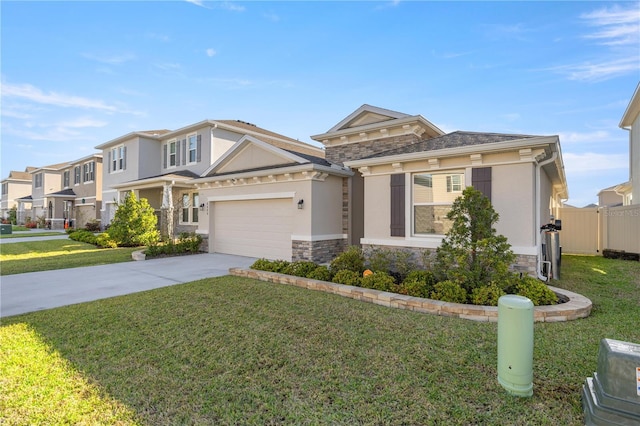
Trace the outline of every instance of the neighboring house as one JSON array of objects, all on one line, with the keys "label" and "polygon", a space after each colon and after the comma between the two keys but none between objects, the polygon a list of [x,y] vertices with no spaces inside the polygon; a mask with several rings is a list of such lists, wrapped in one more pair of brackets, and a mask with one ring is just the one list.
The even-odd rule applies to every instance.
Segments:
[{"label": "neighboring house", "polygon": [[631,192],[629,202],[624,205],[633,204],[640,204],[640,83],[639,83],[622,117],[619,127],[629,131],[629,181],[631,188]]},{"label": "neighboring house", "polygon": [[9,212],[12,208],[16,207],[16,218],[18,223],[24,223],[26,210],[31,208],[31,202],[18,202],[21,199],[30,197],[32,189],[31,171],[35,169],[34,167],[28,167],[23,171],[10,171],[9,176],[1,181],[1,190],[0,217],[5,218],[9,217]]},{"label": "neighboring house", "polygon": [[363,183],[357,183],[357,178],[352,179],[350,217],[353,231],[359,232],[355,224],[361,222],[364,226],[361,244],[365,247],[403,248],[418,252],[437,249],[452,224],[446,217],[452,203],[462,192],[465,187],[471,185],[489,197],[500,218],[496,230],[507,237],[522,269],[534,274],[538,269],[541,225],[549,222],[568,195],[558,136],[537,136],[468,132],[456,132],[445,134],[423,118],[364,105],[326,133],[311,137],[326,145],[327,159],[337,161],[354,170],[363,178]]},{"label": "neighboring house", "polygon": [[62,189],[62,172],[68,167],[69,163],[62,163],[36,168],[30,171],[32,183],[31,196],[31,200],[23,199],[18,202],[31,202],[31,212],[30,216],[32,220],[43,218],[53,227],[60,228],[64,225],[62,217],[62,204],[57,201],[57,197],[48,197],[48,194],[56,193]]},{"label": "neighboring house", "polygon": [[49,214],[52,229],[61,229],[67,226],[82,228],[89,222],[100,220],[100,215],[102,195],[102,154],[93,154],[68,163],[61,171],[61,190],[45,194],[53,210]]},{"label": "neighboring house", "polygon": [[631,193],[632,189],[631,182],[626,182],[621,184],[615,185],[601,190],[598,194],[598,207],[613,207],[630,205],[632,196]]},{"label": "neighboring house", "polygon": [[139,198],[146,198],[158,214],[160,231],[166,235],[176,235],[182,232],[209,232],[206,200],[200,194],[195,179],[210,172],[212,166],[243,138],[251,137],[275,149],[285,149],[303,155],[323,156],[323,150],[242,121],[226,120],[206,120],[172,131],[166,130],[131,133],[97,146],[107,160],[107,165],[103,170],[103,202],[102,219],[105,226],[113,219],[118,204],[126,192],[134,191]]}]

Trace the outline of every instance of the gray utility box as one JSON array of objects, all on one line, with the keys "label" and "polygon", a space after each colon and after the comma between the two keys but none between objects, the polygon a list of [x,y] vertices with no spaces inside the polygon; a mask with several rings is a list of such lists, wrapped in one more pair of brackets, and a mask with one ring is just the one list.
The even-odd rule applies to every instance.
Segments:
[{"label": "gray utility box", "polygon": [[12,234],[12,225],[10,224],[0,224],[0,234]]},{"label": "gray utility box", "polygon": [[593,377],[587,378],[583,387],[582,397],[585,416],[585,424],[590,425],[640,425],[640,344],[626,342],[608,339],[602,339],[599,349],[597,369]]}]

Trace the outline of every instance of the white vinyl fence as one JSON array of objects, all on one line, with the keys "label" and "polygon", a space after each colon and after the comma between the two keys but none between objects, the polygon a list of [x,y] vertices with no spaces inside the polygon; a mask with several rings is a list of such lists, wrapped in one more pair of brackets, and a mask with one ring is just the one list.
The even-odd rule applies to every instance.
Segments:
[{"label": "white vinyl fence", "polygon": [[631,253],[640,253],[640,204],[631,206],[582,208],[573,208],[567,207],[559,209],[559,217],[562,221],[562,230],[559,235],[563,253],[574,254],[584,254],[601,255],[604,249],[619,250]]}]

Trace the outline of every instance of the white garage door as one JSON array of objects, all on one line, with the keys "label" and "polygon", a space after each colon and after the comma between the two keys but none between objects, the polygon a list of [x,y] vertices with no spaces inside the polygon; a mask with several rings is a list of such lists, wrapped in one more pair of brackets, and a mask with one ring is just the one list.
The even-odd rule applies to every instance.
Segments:
[{"label": "white garage door", "polygon": [[291,260],[292,254],[291,244],[292,226],[292,199],[266,199],[264,200],[232,201],[225,201],[215,202],[213,206],[214,214],[214,244],[213,248],[215,252],[260,258]]}]

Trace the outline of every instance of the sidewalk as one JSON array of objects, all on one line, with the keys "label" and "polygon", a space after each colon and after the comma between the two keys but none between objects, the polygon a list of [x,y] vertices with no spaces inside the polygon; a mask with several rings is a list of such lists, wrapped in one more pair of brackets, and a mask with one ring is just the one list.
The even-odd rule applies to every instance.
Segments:
[{"label": "sidewalk", "polygon": [[[181,256],[86,267],[9,275],[0,277],[0,317],[4,317],[122,295],[188,282],[200,279],[227,275],[229,268],[236,267],[248,268],[256,259],[232,255],[203,253],[195,255]],[[31,237],[29,241],[48,237]]]},{"label": "sidewalk", "polygon": [[[61,231],[41,229],[34,229],[29,231],[20,231],[14,232],[10,235],[25,235],[25,238],[0,238],[0,244],[5,244],[25,242],[34,241],[51,240],[58,239],[64,239],[69,238],[65,231]],[[49,233],[52,232],[57,232],[61,235],[41,236],[28,237],[29,234],[39,233],[43,233],[45,232]]]}]

